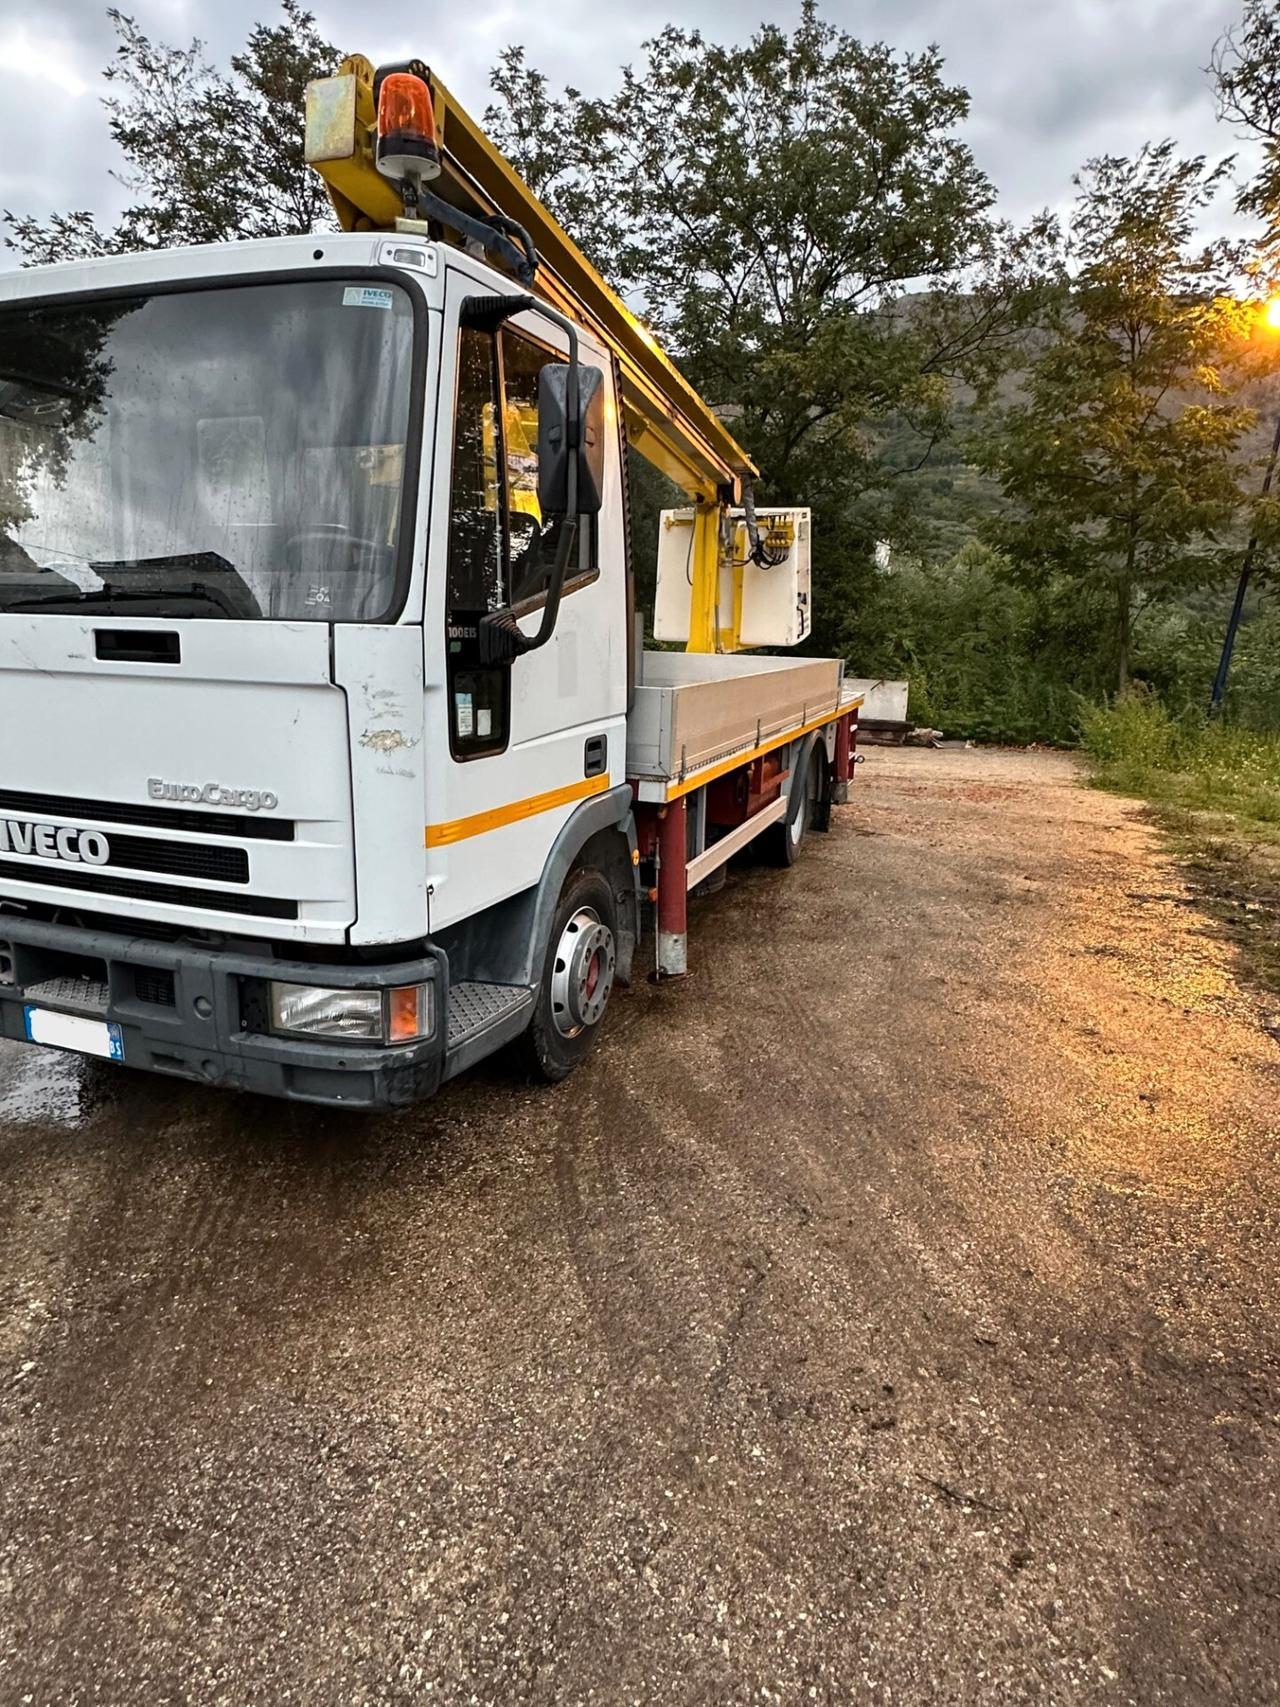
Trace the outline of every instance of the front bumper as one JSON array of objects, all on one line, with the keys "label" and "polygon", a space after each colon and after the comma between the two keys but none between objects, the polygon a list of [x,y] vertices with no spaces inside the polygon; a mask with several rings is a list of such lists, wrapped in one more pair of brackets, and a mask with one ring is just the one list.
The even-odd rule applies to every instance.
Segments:
[{"label": "front bumper", "polygon": [[[28,993],[85,965],[105,984],[106,1006],[92,1015],[121,1026],[125,1064],[173,1076],[300,1101],[367,1110],[402,1106],[435,1093],[443,1074],[449,966],[442,950],[390,965],[335,965],[276,959],[267,954],[165,942],[0,914],[0,1037],[26,1042],[27,1002],[56,1009],[60,1004]],[[410,1044],[390,1046],[276,1036],[258,1028],[262,990],[269,979],[337,987],[379,988],[429,982],[434,985],[435,1030],[429,1038]]]}]

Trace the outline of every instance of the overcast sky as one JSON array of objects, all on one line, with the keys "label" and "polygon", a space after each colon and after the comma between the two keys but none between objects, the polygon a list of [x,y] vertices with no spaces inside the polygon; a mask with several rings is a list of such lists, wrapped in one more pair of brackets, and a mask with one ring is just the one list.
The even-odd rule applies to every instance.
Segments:
[{"label": "overcast sky", "polygon": [[[1071,173],[1091,154],[1132,152],[1146,140],[1171,135],[1189,152],[1250,154],[1216,121],[1205,67],[1215,38],[1238,17],[1243,0],[826,0],[825,16],[858,36],[913,50],[935,40],[944,51],[950,75],[969,89],[973,102],[967,137],[999,192],[1002,209],[1015,219],[1069,199]],[[570,81],[591,94],[609,89],[616,66],[637,56],[640,44],[672,18],[726,41],[743,38],[763,15],[789,26],[799,6],[746,0],[666,0],[563,0],[533,8],[486,0],[462,7],[433,0],[322,0],[315,8],[321,30],[342,49],[385,60],[419,55],[429,61],[468,107],[483,108],[488,67],[504,44],[521,41],[554,82]],[[109,173],[116,160],[99,102],[114,37],[102,6],[90,0],[0,0],[0,207],[37,215],[86,207],[108,220],[124,203]],[[214,62],[223,64],[256,19],[274,13],[270,0],[118,0],[154,38],[178,44],[201,36]]]}]

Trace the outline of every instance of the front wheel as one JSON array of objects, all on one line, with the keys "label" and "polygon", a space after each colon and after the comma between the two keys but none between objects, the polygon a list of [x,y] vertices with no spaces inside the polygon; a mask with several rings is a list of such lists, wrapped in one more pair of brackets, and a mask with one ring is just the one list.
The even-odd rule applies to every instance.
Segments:
[{"label": "front wheel", "polygon": [[563,1079],[587,1056],[596,1041],[613,986],[616,966],[616,908],[610,886],[598,870],[580,869],[569,874],[557,907],[532,1020],[523,1040],[526,1063],[533,1075],[553,1083]]}]

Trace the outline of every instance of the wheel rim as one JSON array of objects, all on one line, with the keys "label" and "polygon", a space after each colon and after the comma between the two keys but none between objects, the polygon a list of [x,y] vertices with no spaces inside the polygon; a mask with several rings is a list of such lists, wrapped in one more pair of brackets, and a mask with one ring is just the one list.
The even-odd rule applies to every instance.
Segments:
[{"label": "wheel rim", "polygon": [[793,846],[799,846],[812,820],[814,808],[819,796],[819,758],[816,746],[806,768],[802,791],[798,806],[788,825],[788,831]]},{"label": "wheel rim", "polygon": [[552,1018],[558,1032],[569,1039],[598,1022],[604,1011],[613,984],[616,955],[613,933],[592,907],[576,911],[566,924],[555,949],[551,987]]}]

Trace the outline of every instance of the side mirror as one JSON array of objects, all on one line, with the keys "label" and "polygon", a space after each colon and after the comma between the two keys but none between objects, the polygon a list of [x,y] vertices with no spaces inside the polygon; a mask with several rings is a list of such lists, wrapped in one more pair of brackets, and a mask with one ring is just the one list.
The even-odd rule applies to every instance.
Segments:
[{"label": "side mirror", "polygon": [[[569,365],[561,362],[544,364],[539,373],[538,400],[538,497],[543,516],[565,515],[568,502],[568,477],[571,453],[568,448],[567,415]],[[581,514],[598,514],[603,503],[605,432],[603,373],[590,365],[578,365],[580,441],[578,452],[577,511]]]}]

